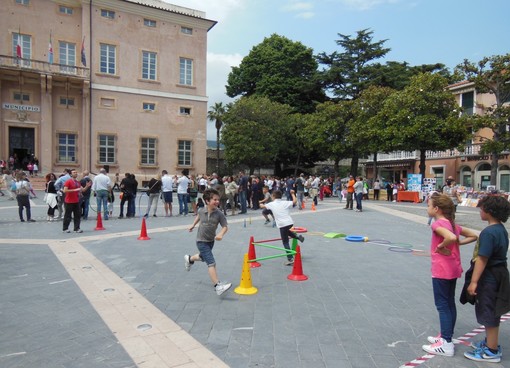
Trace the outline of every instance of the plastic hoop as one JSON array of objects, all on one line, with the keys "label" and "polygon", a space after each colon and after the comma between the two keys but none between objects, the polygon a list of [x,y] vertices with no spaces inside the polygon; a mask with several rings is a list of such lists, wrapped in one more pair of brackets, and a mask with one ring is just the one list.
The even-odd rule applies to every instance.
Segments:
[{"label": "plastic hoop", "polygon": [[366,237],[353,235],[350,235],[345,237],[345,240],[352,242],[361,242],[368,241],[365,239],[367,239]]},{"label": "plastic hoop", "polygon": [[396,252],[400,252],[404,253],[413,252],[413,249],[409,248],[399,247],[389,247],[388,249],[391,251]]},{"label": "plastic hoop", "polygon": [[297,233],[306,233],[307,231],[307,229],[303,227],[292,227],[290,230]]}]

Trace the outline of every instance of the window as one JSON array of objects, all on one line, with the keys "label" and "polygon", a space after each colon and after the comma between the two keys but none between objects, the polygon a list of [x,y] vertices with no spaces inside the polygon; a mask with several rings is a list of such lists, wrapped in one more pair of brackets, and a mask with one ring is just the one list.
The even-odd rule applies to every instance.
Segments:
[{"label": "window", "polygon": [[153,52],[143,51],[142,54],[142,78],[145,79],[152,80],[156,80],[157,54]]},{"label": "window", "polygon": [[13,99],[14,101],[23,102],[29,102],[30,100],[30,95],[26,93],[22,93],[18,91],[17,91],[13,93]]},{"label": "window", "polygon": [[190,85],[190,87],[193,83],[192,76],[193,60],[181,57],[180,60],[180,79],[179,83],[183,85]]},{"label": "window", "polygon": [[189,35],[192,35],[193,31],[193,29],[189,27],[186,27],[182,26],[181,29],[181,33]]},{"label": "window", "polygon": [[185,141],[183,140],[178,142],[178,165],[181,166],[191,166],[192,145],[192,141]]},{"label": "window", "polygon": [[156,165],[156,138],[141,138],[141,164],[144,165]]},{"label": "window", "polygon": [[59,104],[62,106],[67,106],[65,107],[71,106],[75,107],[75,98],[73,97],[60,97],[59,100]]},{"label": "window", "polygon": [[116,106],[115,99],[111,98],[102,98],[104,97],[100,98],[100,106],[104,108],[115,108]]},{"label": "window", "polygon": [[471,92],[463,93],[461,96],[461,105],[463,109],[463,114],[469,115],[473,115],[474,111],[474,93],[472,90]]},{"label": "window", "polygon": [[179,111],[181,115],[191,115],[191,108],[187,107],[183,107],[181,106]]},{"label": "window", "polygon": [[101,9],[101,16],[106,18],[113,19],[115,18],[115,12],[111,10]]},{"label": "window", "polygon": [[116,75],[116,46],[107,44],[100,44],[100,72],[103,73]]},{"label": "window", "polygon": [[71,163],[76,162],[76,134],[59,133],[58,136],[58,161],[61,163]]},{"label": "window", "polygon": [[155,103],[151,103],[145,102],[143,104],[143,110],[146,111],[152,112],[155,111]]},{"label": "window", "polygon": [[99,163],[104,164],[111,164],[115,163],[115,135],[99,135]]},{"label": "window", "polygon": [[144,19],[144,25],[148,27],[156,27],[156,21],[154,20],[148,19]]},{"label": "window", "polygon": [[74,43],[70,43],[62,41],[59,41],[59,64],[64,64],[60,66],[60,72],[67,73],[76,74],[76,68],[74,67],[76,64],[76,46]]},{"label": "window", "polygon": [[[24,59],[21,64],[26,67],[30,67],[31,51],[31,35],[25,35],[18,33],[12,33],[12,56],[19,56]],[[19,43],[20,47],[21,55],[18,55],[17,47]],[[20,60],[15,60],[14,62],[17,66]]]},{"label": "window", "polygon": [[28,0],[16,0],[16,3],[22,5],[29,5],[30,3],[30,1]]},{"label": "window", "polygon": [[63,14],[70,15],[74,14],[73,13],[73,9],[69,7],[61,5],[59,7],[59,12]]}]

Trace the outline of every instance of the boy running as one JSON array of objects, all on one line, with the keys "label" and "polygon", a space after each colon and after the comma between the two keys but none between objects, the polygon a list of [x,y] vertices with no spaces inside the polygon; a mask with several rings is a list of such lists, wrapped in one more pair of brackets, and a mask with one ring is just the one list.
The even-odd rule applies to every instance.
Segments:
[{"label": "boy running", "polygon": [[[188,272],[195,261],[201,261],[206,263],[208,267],[208,272],[215,289],[217,295],[221,295],[230,288],[233,284],[220,282],[217,276],[215,260],[212,251],[215,240],[221,241],[226,232],[228,231],[227,220],[225,216],[218,208],[220,201],[220,197],[218,191],[211,189],[206,189],[203,193],[203,200],[205,203],[205,207],[199,209],[198,214],[189,230],[191,233],[196,225],[200,223],[197,234],[196,242],[199,253],[192,256],[188,255],[184,255],[185,263],[185,268]],[[217,235],[216,232],[218,225],[221,225],[222,229]]]}]

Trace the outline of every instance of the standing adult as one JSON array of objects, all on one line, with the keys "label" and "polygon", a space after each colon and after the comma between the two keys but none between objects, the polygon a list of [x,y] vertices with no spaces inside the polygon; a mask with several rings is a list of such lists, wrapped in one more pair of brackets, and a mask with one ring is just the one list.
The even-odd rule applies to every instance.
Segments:
[{"label": "standing adult", "polygon": [[373,197],[374,200],[379,200],[379,196],[381,187],[380,180],[378,179],[376,179],[374,183],[373,188],[374,192]]},{"label": "standing adult", "polygon": [[19,216],[21,222],[25,222],[23,215],[23,209],[26,209],[27,222],[35,222],[35,220],[31,218],[31,211],[29,195],[30,193],[30,184],[27,179],[25,172],[21,171],[17,174],[16,189],[16,196],[18,204],[18,208]]},{"label": "standing adult", "polygon": [[346,205],[345,209],[352,210],[353,210],[354,191],[355,193],[354,187],[355,181],[353,175],[349,175],[349,180],[347,184],[347,198]]},{"label": "standing adult", "polygon": [[362,204],[363,194],[364,184],[363,180],[361,176],[358,176],[354,185],[353,184],[355,198],[356,200],[356,212],[362,212]]},{"label": "standing adult", "polygon": [[130,174],[128,183],[131,196],[129,197],[127,213],[126,217],[131,218],[135,217],[136,211],[136,199],[137,193],[138,183],[134,174]]},{"label": "standing adult", "polygon": [[244,171],[240,171],[239,176],[240,174],[239,183],[239,200],[241,209],[240,214],[246,214],[247,212],[247,205],[248,183],[248,177],[246,176]]},{"label": "standing adult", "polygon": [[63,174],[56,180],[55,184],[55,188],[57,191],[57,201],[58,215],[56,219],[63,219],[64,217],[64,212],[63,208],[64,204],[64,195],[65,197],[63,190],[64,183],[71,178],[71,170],[69,169],[64,169]]},{"label": "standing adult", "polygon": [[154,205],[153,217],[157,217],[156,213],[157,211],[157,207],[160,194],[162,185],[161,180],[161,175],[158,173],[156,177],[151,179],[148,184],[148,192],[149,197],[147,209],[144,217],[148,219],[153,203]]},{"label": "standing adult", "polygon": [[236,205],[235,196],[238,191],[238,186],[234,180],[233,176],[229,176],[225,185],[225,193],[227,197],[228,203],[230,204],[231,214],[233,217],[236,213]]},{"label": "standing adult", "polygon": [[[109,220],[108,201],[108,197],[110,192],[111,186],[111,180],[108,176],[105,169],[101,168],[98,175],[94,179],[92,185],[92,189],[96,198],[97,208],[97,213],[100,214],[103,210],[103,220]],[[83,185],[83,178],[82,180],[82,187]]]},{"label": "standing adult", "polygon": [[83,232],[80,227],[81,218],[80,207],[80,194],[92,186],[92,182],[88,182],[85,187],[82,187],[79,181],[77,180],[78,174],[77,170],[72,170],[70,179],[67,180],[64,184],[63,191],[65,195],[64,200],[65,207],[65,211],[63,223],[63,232],[68,233],[72,232],[68,229],[71,221],[71,217],[73,217],[74,227],[74,232],[79,233]]},{"label": "standing adult", "polygon": [[387,201],[393,202],[393,185],[390,180],[386,184],[385,188],[387,193]]},{"label": "standing adult", "polygon": [[46,175],[46,191],[45,202],[48,206],[47,215],[47,221],[51,222],[54,221],[54,214],[57,207],[57,192],[55,186],[56,177],[54,173],[50,173]]},{"label": "standing adult", "polygon": [[319,205],[318,204],[318,198],[320,182],[321,181],[320,177],[313,175],[312,174],[312,179],[310,185],[310,195],[312,199],[315,206]]},{"label": "standing adult", "polygon": [[165,216],[170,218],[172,215],[173,189],[173,178],[168,174],[167,170],[163,170],[161,179],[162,183],[162,193],[164,202]]},{"label": "standing adult", "polygon": [[[296,191],[297,205],[300,211],[303,209],[304,198],[305,186],[305,182],[304,173],[301,173],[299,177],[296,179],[295,184]],[[289,195],[293,189],[294,188],[290,188],[289,191]],[[292,201],[292,197],[291,195],[291,199]]]},{"label": "standing adult", "polygon": [[129,188],[130,173],[125,173],[125,177],[121,180],[120,187],[121,192],[120,197],[120,213],[118,218],[120,219],[124,218],[124,205],[127,201],[129,207],[129,196],[132,195],[128,192]]},{"label": "standing adult", "polygon": [[[188,189],[190,184],[190,180],[187,175],[189,174],[188,170],[183,170],[181,177],[177,181],[177,193],[179,204],[179,216],[187,216],[189,211],[188,202]],[[215,178],[217,184],[217,177],[216,179]]]},{"label": "standing adult", "polygon": [[[87,220],[88,218],[90,199],[92,189],[91,191],[90,185],[86,190],[82,192],[81,203],[82,218],[83,220]],[[80,181],[81,186],[84,188],[88,185],[86,184],[91,181],[90,177],[89,176],[89,171],[84,171],[82,174],[82,178]]]},{"label": "standing adult", "polygon": [[454,205],[455,211],[457,208],[458,204],[462,201],[456,187],[456,184],[453,178],[452,178],[447,179],[446,184],[443,188],[442,192],[450,197]]}]

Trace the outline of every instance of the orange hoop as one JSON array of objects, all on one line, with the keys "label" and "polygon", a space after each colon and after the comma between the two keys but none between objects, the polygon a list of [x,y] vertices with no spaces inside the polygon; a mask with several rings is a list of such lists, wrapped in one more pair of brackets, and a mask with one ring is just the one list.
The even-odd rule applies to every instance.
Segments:
[{"label": "orange hoop", "polygon": [[303,227],[292,227],[290,230],[297,233],[306,233],[307,231],[307,229]]}]

